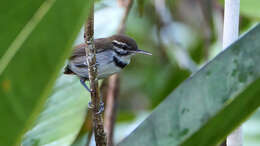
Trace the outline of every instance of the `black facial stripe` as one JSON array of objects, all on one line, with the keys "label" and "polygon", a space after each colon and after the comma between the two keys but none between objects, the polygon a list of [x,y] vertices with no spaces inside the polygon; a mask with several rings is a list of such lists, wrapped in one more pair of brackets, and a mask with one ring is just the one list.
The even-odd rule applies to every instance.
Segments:
[{"label": "black facial stripe", "polygon": [[121,61],[115,56],[113,56],[113,60],[116,66],[122,68],[122,69],[128,64]]},{"label": "black facial stripe", "polygon": [[130,52],[123,50],[125,51],[120,51],[115,49],[115,53],[119,56],[125,56],[130,55]]},{"label": "black facial stripe", "polygon": [[88,67],[86,64],[75,64],[75,66],[81,68]]}]

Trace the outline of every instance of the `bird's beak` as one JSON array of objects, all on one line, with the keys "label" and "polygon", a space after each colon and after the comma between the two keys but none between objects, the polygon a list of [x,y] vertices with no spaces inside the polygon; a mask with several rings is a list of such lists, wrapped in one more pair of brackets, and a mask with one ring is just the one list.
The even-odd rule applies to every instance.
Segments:
[{"label": "bird's beak", "polygon": [[147,55],[153,55],[151,53],[143,50],[138,49],[133,52],[136,53]]}]

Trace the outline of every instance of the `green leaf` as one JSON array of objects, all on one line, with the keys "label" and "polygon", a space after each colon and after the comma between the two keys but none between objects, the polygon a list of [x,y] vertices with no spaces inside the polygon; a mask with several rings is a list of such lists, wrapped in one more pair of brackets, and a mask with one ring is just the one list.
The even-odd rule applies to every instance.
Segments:
[{"label": "green leaf", "polygon": [[260,56],[260,23],[256,27],[237,41],[202,68],[183,83],[161,103],[145,121],[124,140],[118,146],[137,146],[142,145],[157,146],[180,145],[197,145],[204,146],[215,145],[219,142],[229,133],[249,116],[255,110],[260,106],[260,100],[258,95],[260,94],[260,67],[258,64]]},{"label": "green leaf", "polygon": [[85,134],[74,141],[71,145],[72,146],[86,146],[88,138],[88,133],[85,133]]},{"label": "green leaf", "polygon": [[240,5],[240,10],[241,14],[248,16],[252,18],[254,18],[258,20],[260,19],[260,11],[259,7],[260,5],[260,1],[258,0],[241,0]]},{"label": "green leaf", "polygon": [[[247,118],[260,106],[260,102],[259,98],[260,92],[259,88],[260,86],[260,78],[259,78],[247,87],[247,89],[241,93],[240,94],[240,95],[236,97],[236,99],[227,106],[222,109],[218,114],[211,119],[200,129],[193,135],[185,141],[182,145],[200,145],[204,146],[218,143],[222,139],[231,131],[240,124]],[[208,137],[202,140],[201,137]]]},{"label": "green leaf", "polygon": [[22,135],[30,126],[44,103],[61,68],[70,52],[72,44],[87,16],[88,5],[88,1],[82,0],[75,1],[65,0],[28,0],[26,1],[15,0],[11,1],[1,1],[0,8],[1,11],[0,16],[1,21],[0,26],[1,31],[0,36],[0,111],[1,116],[0,125],[1,132],[0,137],[0,145],[12,146],[13,145],[19,145]]},{"label": "green leaf", "polygon": [[37,119],[33,127],[25,135],[23,142],[23,146],[42,145],[52,144],[59,145],[70,145],[74,140],[78,134],[85,117],[86,111],[90,97],[88,96],[90,95],[81,85],[78,80],[71,80],[71,78],[67,76],[62,76],[58,81],[52,94],[47,101],[43,110],[40,115]]}]

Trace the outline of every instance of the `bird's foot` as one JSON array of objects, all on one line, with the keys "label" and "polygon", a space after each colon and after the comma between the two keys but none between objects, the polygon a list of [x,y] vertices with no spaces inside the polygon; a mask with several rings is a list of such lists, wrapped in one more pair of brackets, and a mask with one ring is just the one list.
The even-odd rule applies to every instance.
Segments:
[{"label": "bird's foot", "polygon": [[[100,103],[100,104],[98,112],[95,114],[101,114],[104,110],[104,104],[102,100]],[[88,103],[88,108],[91,109],[95,108],[94,107],[94,106],[91,101]]]}]

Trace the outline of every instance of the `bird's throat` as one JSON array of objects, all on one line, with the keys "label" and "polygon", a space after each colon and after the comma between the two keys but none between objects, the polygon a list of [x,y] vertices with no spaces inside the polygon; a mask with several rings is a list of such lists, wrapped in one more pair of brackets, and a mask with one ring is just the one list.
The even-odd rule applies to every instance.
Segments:
[{"label": "bird's throat", "polygon": [[122,69],[127,65],[128,65],[129,62],[126,62],[120,59],[119,58],[121,57],[113,56],[113,60],[115,65],[118,67]]}]

